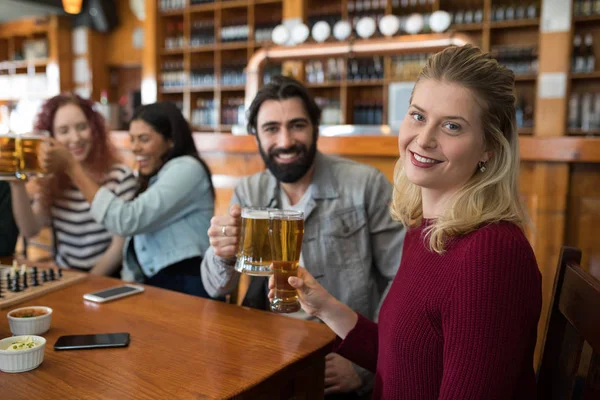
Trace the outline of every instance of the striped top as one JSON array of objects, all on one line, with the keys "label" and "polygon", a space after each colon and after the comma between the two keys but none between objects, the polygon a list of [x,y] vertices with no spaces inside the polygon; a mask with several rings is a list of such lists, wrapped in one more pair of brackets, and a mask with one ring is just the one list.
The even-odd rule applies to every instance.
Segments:
[{"label": "striped top", "polygon": [[[110,245],[113,235],[106,230],[102,225],[95,222],[90,212],[90,205],[85,199],[82,192],[72,184],[63,192],[61,197],[55,199],[51,207],[50,212],[52,219],[52,225],[55,235],[55,245],[56,251],[55,260],[58,265],[63,267],[90,270],[97,262]],[[110,171],[102,185],[122,199],[129,200],[133,198],[137,185],[137,181],[131,169],[121,164],[115,164]]]}]

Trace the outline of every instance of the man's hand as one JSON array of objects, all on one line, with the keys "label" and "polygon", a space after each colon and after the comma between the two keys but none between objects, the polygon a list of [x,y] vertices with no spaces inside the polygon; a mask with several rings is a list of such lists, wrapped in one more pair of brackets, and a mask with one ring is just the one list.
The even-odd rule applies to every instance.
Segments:
[{"label": "man's hand", "polygon": [[229,215],[211,217],[211,225],[208,230],[208,233],[210,244],[214,249],[214,255],[225,258],[233,258],[237,253],[239,244],[241,228],[241,207],[237,204],[230,206]]},{"label": "man's hand", "polygon": [[346,359],[335,353],[331,353],[326,356],[325,375],[325,394],[344,393],[355,391],[361,386],[362,382],[360,377],[349,360]]}]

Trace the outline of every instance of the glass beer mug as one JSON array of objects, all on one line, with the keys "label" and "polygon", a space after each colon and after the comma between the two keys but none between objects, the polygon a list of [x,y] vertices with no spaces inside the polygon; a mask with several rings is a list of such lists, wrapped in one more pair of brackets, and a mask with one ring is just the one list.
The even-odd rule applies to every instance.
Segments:
[{"label": "glass beer mug", "polygon": [[45,174],[40,165],[39,160],[39,154],[42,144],[49,136],[48,131],[35,131],[25,134],[14,134],[0,135],[0,180],[7,180],[24,179],[32,177],[43,177]]},{"label": "glass beer mug", "polygon": [[242,209],[242,220],[240,240],[235,268],[238,272],[256,276],[267,276],[273,274],[269,268],[272,259],[271,254],[271,248],[268,235],[269,225],[269,211],[274,210],[270,208],[258,208],[246,207]]},{"label": "glass beer mug", "polygon": [[297,275],[303,239],[304,229],[304,216],[302,211],[288,210],[275,210],[269,212],[269,237],[271,245],[272,265],[272,272],[274,276],[275,287],[273,300],[271,302],[271,310],[280,313],[290,313],[299,311],[301,307],[298,298],[297,290],[292,287],[288,282],[288,278]]}]

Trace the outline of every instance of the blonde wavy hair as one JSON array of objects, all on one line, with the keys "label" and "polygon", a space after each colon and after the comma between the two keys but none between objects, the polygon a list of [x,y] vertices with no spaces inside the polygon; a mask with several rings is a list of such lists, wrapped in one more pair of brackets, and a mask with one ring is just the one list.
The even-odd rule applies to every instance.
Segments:
[{"label": "blonde wavy hair", "polygon": [[[526,212],[518,190],[519,166],[518,135],[516,124],[514,86],[514,73],[500,64],[489,55],[470,45],[460,47],[450,47],[430,57],[416,81],[415,89],[422,80],[432,80],[459,85],[471,91],[476,101],[480,105],[485,147],[492,154],[483,173],[477,168],[467,183],[451,198],[449,206],[443,215],[436,218],[425,230],[430,249],[440,254],[444,252],[449,239],[469,233],[483,225],[501,221],[511,221],[524,230],[527,220]],[[409,227],[419,226],[422,221],[422,200],[420,187],[408,181],[403,166],[402,160],[398,159],[394,173],[394,189],[391,210],[392,217]]]}]

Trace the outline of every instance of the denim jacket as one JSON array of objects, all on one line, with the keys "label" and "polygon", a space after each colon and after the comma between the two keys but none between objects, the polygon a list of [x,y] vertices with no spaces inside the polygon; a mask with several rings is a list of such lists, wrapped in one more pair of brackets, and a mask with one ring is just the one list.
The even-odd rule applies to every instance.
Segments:
[{"label": "denim jacket", "polygon": [[209,245],[207,233],[214,210],[214,200],[212,195],[208,176],[203,166],[191,156],[181,156],[168,161],[150,181],[148,189],[136,198],[127,202],[118,198],[111,192],[103,188],[98,191],[91,205],[91,213],[96,221],[104,225],[109,232],[121,236],[127,236],[124,247],[123,268],[122,276],[124,280],[142,281],[144,277],[139,274],[140,268],[146,276],[151,277],[161,270],[179,261],[198,256],[203,256]]}]

